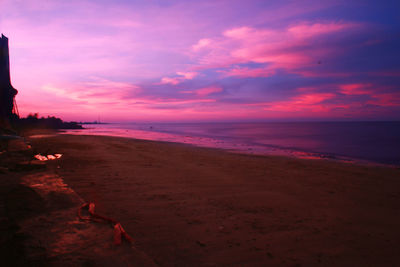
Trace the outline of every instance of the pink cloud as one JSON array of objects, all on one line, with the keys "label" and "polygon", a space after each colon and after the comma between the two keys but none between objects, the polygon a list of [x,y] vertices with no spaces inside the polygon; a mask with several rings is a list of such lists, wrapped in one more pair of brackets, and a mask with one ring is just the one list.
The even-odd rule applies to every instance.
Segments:
[{"label": "pink cloud", "polygon": [[251,78],[258,77],[267,77],[271,76],[276,72],[273,70],[271,70],[267,68],[255,68],[253,69],[245,67],[234,67],[234,68],[224,71],[219,71],[229,78],[229,76],[244,77],[242,78],[249,77],[253,77]]},{"label": "pink cloud", "polygon": [[357,26],[356,24],[348,23],[327,22],[325,23],[313,23],[315,24],[308,23],[304,23],[292,26],[287,29],[288,33],[289,33],[297,38],[308,38],[323,34],[331,33],[336,32],[347,29],[352,28]]},{"label": "pink cloud", "polygon": [[312,94],[307,94],[296,97],[293,102],[294,104],[305,105],[309,105],[316,104],[331,98],[335,97],[335,94],[329,93],[316,93]]},{"label": "pink cloud", "polygon": [[222,88],[215,86],[209,86],[211,87],[206,87],[195,90],[187,91],[181,91],[181,93],[186,94],[194,94],[198,96],[203,97],[208,96],[208,95],[220,92],[224,91],[223,90]]},{"label": "pink cloud", "polygon": [[174,78],[167,77],[163,77],[161,80],[160,84],[169,84],[176,85],[180,83],[181,82],[181,78],[178,77]]},{"label": "pink cloud", "polygon": [[195,91],[197,95],[201,96],[202,97],[215,93],[220,92],[222,92],[222,88],[214,86],[210,86],[212,87],[207,87],[199,89]]},{"label": "pink cloud", "polygon": [[249,38],[254,36],[256,34],[261,32],[252,28],[244,26],[244,27],[235,28],[228,30],[223,33],[223,35],[230,38],[239,39],[244,39]]},{"label": "pink cloud", "polygon": [[356,83],[352,84],[348,84],[340,85],[340,93],[351,96],[362,95],[366,95],[371,98],[364,104],[378,105],[376,106],[391,107],[400,106],[400,93],[396,92],[390,92],[395,88],[384,86],[380,86],[375,84],[365,83]]},{"label": "pink cloud", "polygon": [[177,72],[178,75],[183,76],[184,79],[186,79],[190,80],[196,77],[199,74],[196,72]]},{"label": "pink cloud", "polygon": [[167,84],[176,85],[184,81],[185,80],[190,80],[196,77],[199,74],[196,72],[177,72],[177,75],[179,75],[179,77],[164,77],[162,78],[160,83],[158,84]]},{"label": "pink cloud", "polygon": [[243,48],[233,51],[232,55],[238,58],[242,59],[243,62],[268,63],[273,64],[268,67],[272,70],[279,68],[291,69],[302,65],[306,65],[313,60],[307,55],[299,53],[278,52],[272,53],[268,53],[268,48],[264,46],[258,46],[260,47],[247,48]]},{"label": "pink cloud", "polygon": [[357,84],[350,84],[340,85],[340,91],[342,94],[349,95],[368,95],[372,93],[371,88],[370,90],[371,84],[367,84],[359,83]]},{"label": "pink cloud", "polygon": [[170,98],[161,98],[159,99],[154,99],[156,100],[150,99],[140,99],[140,102],[142,102],[142,104],[149,105],[147,104],[160,105],[164,105],[166,104],[171,106],[172,107],[176,105],[194,104],[197,103],[205,103],[214,102],[217,100],[213,99],[189,99],[185,100]]},{"label": "pink cloud", "polygon": [[265,103],[266,107],[264,108],[265,110],[276,111],[292,112],[301,111],[305,111],[305,110],[317,112],[325,112],[331,109],[320,103],[326,100],[334,98],[336,94],[328,93],[307,93],[305,94],[299,95],[295,97],[288,101],[275,102],[269,103]]},{"label": "pink cloud", "polygon": [[367,102],[369,104],[385,107],[393,107],[400,106],[400,93],[398,92],[394,93],[385,93],[379,94],[374,96],[373,99]]},{"label": "pink cloud", "polygon": [[[335,50],[331,50],[326,47],[319,47],[304,51],[305,47],[322,35],[327,34],[335,34],[339,32],[353,30],[360,25],[352,23],[336,22],[307,23],[303,22],[289,27],[285,29],[258,29],[250,27],[239,27],[224,31],[221,38],[213,40],[213,44],[207,53],[200,53],[198,59],[199,64],[205,67],[213,68],[217,66],[222,66],[227,67],[233,64],[252,63],[263,63],[268,64],[268,71],[274,71],[281,68],[287,71],[301,74],[301,68],[314,66],[321,57],[338,52]],[[247,73],[251,78],[255,75],[263,75],[258,71],[244,70],[232,70],[233,75],[236,71],[242,78]]]},{"label": "pink cloud", "polygon": [[244,41],[250,43],[254,42],[258,42],[261,40],[270,41],[268,42],[273,42],[278,40],[282,33],[280,31],[269,29],[260,29],[249,27],[244,26],[242,27],[234,28],[223,32],[223,36],[230,38],[239,40]]},{"label": "pink cloud", "polygon": [[197,44],[193,45],[192,47],[193,51],[198,51],[209,46],[211,43],[212,42],[211,39],[205,38],[204,39],[200,39]]},{"label": "pink cloud", "polygon": [[96,77],[92,77],[91,81],[83,82],[71,85],[60,85],[46,84],[41,87],[42,91],[59,98],[65,99],[75,103],[78,106],[84,105],[85,106],[90,106],[93,108],[100,108],[101,105],[110,103],[111,102],[117,103],[128,94],[131,95],[139,93],[142,90],[138,87],[129,83],[117,82]]}]

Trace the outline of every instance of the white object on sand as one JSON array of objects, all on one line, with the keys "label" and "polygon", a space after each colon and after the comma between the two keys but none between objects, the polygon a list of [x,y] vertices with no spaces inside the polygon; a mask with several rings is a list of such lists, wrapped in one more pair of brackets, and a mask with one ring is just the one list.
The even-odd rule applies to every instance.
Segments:
[{"label": "white object on sand", "polygon": [[57,154],[44,156],[40,154],[38,154],[33,157],[41,161],[53,160],[58,159],[62,157],[62,154]]},{"label": "white object on sand", "polygon": [[49,159],[47,157],[39,154],[38,154],[34,156],[35,158],[41,161],[46,161]]}]

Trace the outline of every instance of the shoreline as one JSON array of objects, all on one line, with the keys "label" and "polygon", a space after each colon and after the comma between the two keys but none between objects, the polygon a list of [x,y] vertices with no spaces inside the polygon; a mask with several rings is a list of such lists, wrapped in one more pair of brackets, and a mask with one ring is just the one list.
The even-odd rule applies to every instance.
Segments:
[{"label": "shoreline", "polygon": [[[399,263],[396,241],[400,239],[398,203],[400,199],[400,171],[396,169],[349,164],[326,161],[304,160],[273,156],[262,156],[230,153],[222,150],[124,138],[100,136],[57,135],[53,137],[31,139],[32,144],[40,153],[63,153],[62,159],[49,162],[45,173],[56,174],[85,201],[93,201],[99,213],[119,220],[126,230],[135,240],[135,248],[148,256],[155,263],[162,266],[186,265],[207,266],[236,265],[263,266],[267,265],[280,266],[294,265],[311,266],[375,265],[392,266]],[[100,247],[104,254],[117,252],[126,257],[133,254],[124,248],[109,247],[113,236],[108,228],[99,229],[93,240],[101,234],[100,243],[86,247],[86,261],[96,261],[88,256]],[[67,256],[79,262],[81,255],[75,252]],[[51,225],[65,225],[64,219],[54,221]],[[66,256],[61,253],[57,258],[62,259]],[[82,224],[83,233],[87,232]]]},{"label": "shoreline", "polygon": [[76,134],[94,134],[120,136],[159,141],[168,141],[193,144],[197,146],[221,148],[228,150],[233,150],[249,154],[275,155],[315,159],[320,158],[341,161],[354,161],[369,164],[380,164],[400,167],[399,143],[400,127],[399,122],[356,122],[352,123],[338,122],[302,122],[296,123],[292,122],[275,124],[266,122],[264,123],[228,123],[222,124],[204,123],[157,123],[153,124],[139,123],[120,123],[94,126],[90,124],[87,129],[73,133]]},{"label": "shoreline", "polygon": [[316,160],[334,162],[338,162],[348,164],[353,164],[363,166],[367,166],[400,169],[400,165],[395,164],[383,163],[375,161],[356,158],[346,156],[329,154],[330,153],[303,151],[296,149],[278,147],[267,145],[264,147],[268,147],[268,150],[258,150],[250,148],[246,149],[241,149],[229,147],[219,147],[203,145],[194,143],[164,140],[148,139],[126,135],[115,135],[108,133],[104,134],[98,133],[92,133],[84,134],[85,128],[74,134],[74,130],[64,130],[59,132],[58,134],[66,135],[97,136],[112,137],[132,139],[142,141],[150,141],[164,143],[170,143],[180,145],[202,148],[206,148],[213,149],[239,154],[272,157],[284,157],[305,160]]}]

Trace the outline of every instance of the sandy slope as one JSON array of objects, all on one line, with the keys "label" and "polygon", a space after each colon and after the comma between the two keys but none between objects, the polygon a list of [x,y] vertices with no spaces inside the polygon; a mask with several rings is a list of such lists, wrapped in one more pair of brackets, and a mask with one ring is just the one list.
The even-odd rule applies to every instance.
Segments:
[{"label": "sandy slope", "polygon": [[85,201],[94,201],[98,212],[118,219],[136,241],[135,246],[161,266],[275,266],[392,266],[400,264],[398,253],[400,249],[400,170],[396,169],[369,167],[323,161],[317,161],[233,154],[222,151],[173,144],[109,137],[63,135],[31,140],[38,150],[64,154],[62,159],[49,166],[49,171],[59,175]]}]

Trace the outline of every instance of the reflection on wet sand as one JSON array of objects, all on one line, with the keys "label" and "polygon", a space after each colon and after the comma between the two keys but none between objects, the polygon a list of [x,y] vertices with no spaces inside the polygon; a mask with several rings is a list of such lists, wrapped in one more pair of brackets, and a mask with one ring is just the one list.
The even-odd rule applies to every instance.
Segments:
[{"label": "reflection on wet sand", "polygon": [[[231,152],[238,153],[261,155],[268,155],[285,156],[306,159],[321,160],[326,159],[343,162],[353,162],[355,161],[343,156],[335,156],[327,154],[301,151],[293,149],[288,149],[281,147],[266,145],[241,143],[234,140],[225,140],[208,137],[191,136],[152,131],[146,131],[134,129],[128,129],[130,130],[114,128],[105,129],[89,128],[90,129],[76,130],[67,130],[61,134],[86,135],[113,136],[155,141],[179,143],[196,146],[214,148],[227,150]],[[365,163],[360,160],[359,162]]]},{"label": "reflection on wet sand", "polygon": [[57,135],[55,134],[36,134],[35,135],[31,135],[28,137],[32,139],[39,138],[44,138],[53,137]]}]

